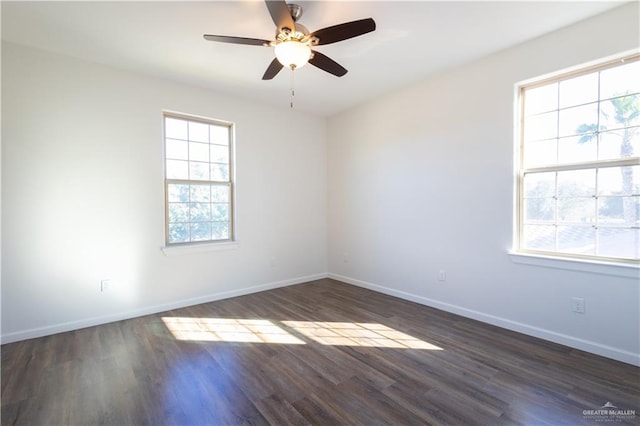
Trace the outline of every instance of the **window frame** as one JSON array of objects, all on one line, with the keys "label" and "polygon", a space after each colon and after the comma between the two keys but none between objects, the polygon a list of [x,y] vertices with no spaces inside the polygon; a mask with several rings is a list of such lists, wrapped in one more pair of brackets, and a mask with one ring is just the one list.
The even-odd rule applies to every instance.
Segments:
[{"label": "window frame", "polygon": [[[235,123],[228,121],[178,112],[163,110],[162,116],[163,171],[164,181],[165,248],[179,248],[214,246],[223,246],[236,242],[236,196],[235,171],[236,167],[235,150]],[[167,133],[166,128],[167,118],[182,120],[209,125],[224,127],[228,128],[228,180],[220,180],[175,179],[167,177]],[[220,239],[211,239],[192,241],[170,242],[169,197],[169,184],[195,184],[217,186],[226,186],[229,190],[229,231],[228,238]],[[209,160],[208,164],[216,164]]]},{"label": "window frame", "polygon": [[[555,251],[528,248],[524,247],[525,203],[525,175],[530,173],[555,172],[578,170],[597,170],[601,168],[635,166],[640,165],[640,153],[628,158],[608,159],[561,163],[531,167],[525,167],[525,91],[536,88],[613,68],[620,65],[640,61],[640,53],[634,51],[589,64],[562,71],[515,84],[516,109],[515,118],[515,137],[516,141],[515,170],[515,206],[514,249],[512,253],[527,256],[537,256],[550,259],[567,260],[573,260],[582,262],[614,264],[636,266],[640,265],[640,259],[575,253],[558,251],[556,247]],[[604,101],[598,92],[598,106]],[[553,222],[557,229],[558,222],[556,217]],[[595,133],[597,137],[602,130],[599,129]],[[556,132],[554,138],[558,139],[560,135]],[[638,229],[638,226],[632,226],[631,229]],[[632,198],[640,195],[631,194]],[[558,112],[562,110],[558,105]]]}]

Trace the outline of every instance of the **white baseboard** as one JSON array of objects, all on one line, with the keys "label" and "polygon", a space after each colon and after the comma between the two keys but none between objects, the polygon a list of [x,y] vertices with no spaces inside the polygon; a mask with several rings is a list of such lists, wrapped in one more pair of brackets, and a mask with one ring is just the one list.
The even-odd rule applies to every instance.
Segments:
[{"label": "white baseboard", "polygon": [[63,323],[4,334],[0,338],[0,344],[10,343],[28,339],[46,336],[63,332],[66,332],[113,322],[148,315],[199,304],[245,295],[276,288],[299,284],[329,277],[326,273],[312,275],[295,278],[229,291],[220,292],[198,297],[181,300],[169,303],[151,306],[134,310]]},{"label": "white baseboard", "polygon": [[188,299],[112,314],[9,333],[0,336],[0,345],[84,328],[190,306],[249,294],[276,288],[288,286],[325,278],[331,278],[342,282],[400,298],[514,331],[599,355],[640,367],[640,354],[635,353],[560,333],[458,306],[406,292],[332,273],[321,273],[312,275],[263,284],[230,291],[220,292]]},{"label": "white baseboard", "polygon": [[564,345],[570,347],[637,366],[640,366],[640,354],[582,339],[572,336],[541,328],[485,313],[473,310],[417,295],[336,274],[329,273],[328,278],[393,296],[428,306],[510,330]]}]

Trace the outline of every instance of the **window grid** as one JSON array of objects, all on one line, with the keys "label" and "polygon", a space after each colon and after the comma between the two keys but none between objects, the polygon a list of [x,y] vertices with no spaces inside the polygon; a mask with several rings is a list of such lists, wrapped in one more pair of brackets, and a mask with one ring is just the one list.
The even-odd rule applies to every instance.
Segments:
[{"label": "window grid", "polygon": [[166,245],[188,244],[203,242],[225,242],[234,240],[233,207],[233,170],[232,151],[233,127],[231,123],[176,114],[164,113],[165,142],[165,189]]},{"label": "window grid", "polygon": [[[640,128],[638,121],[630,123],[603,123],[603,107],[609,103],[628,101],[633,102],[637,109],[640,102],[640,89],[602,98],[602,72],[613,68],[621,63],[625,65],[637,61],[639,54],[620,61],[524,86],[520,87],[520,171],[518,175],[517,246],[519,251],[590,259],[639,262],[640,254],[640,225],[638,209],[640,195],[636,179],[640,174],[640,156],[632,151],[628,157],[621,154],[616,158],[606,158],[603,147],[605,136],[611,136],[618,132],[630,132],[622,137],[640,137]],[[582,77],[587,78],[595,74],[597,83],[595,99],[583,102],[562,104],[561,84]],[[593,172],[593,188],[590,194],[563,194],[558,174],[580,170]],[[569,134],[562,130],[561,116],[568,110],[595,106],[595,123],[578,127]],[[573,158],[569,160],[562,158],[561,143],[567,143],[571,138],[588,141],[592,138],[595,145],[595,159],[582,160]],[[528,116],[525,108],[528,90],[544,88],[555,84],[555,103]],[[601,186],[605,170],[617,170],[629,174],[632,184],[624,183],[620,194],[603,192]],[[545,174],[553,173],[552,191],[544,196],[531,196],[525,186],[529,178]],[[533,122],[546,114],[555,115],[554,134],[536,138],[531,136]],[[532,165],[527,150],[533,148],[533,144],[555,144],[553,161],[543,161]],[[612,205],[621,204],[625,223],[616,223],[601,217],[601,212],[607,208],[607,202]],[[564,203],[581,203],[590,207],[584,209],[583,217],[566,219],[561,214]],[[625,231],[627,249],[622,253],[611,252],[603,248],[607,239],[609,246],[616,237],[620,242]],[[574,240],[590,241],[592,248],[587,244],[581,248],[562,246],[570,232],[576,233],[583,232],[583,236],[573,236]],[[529,218],[529,208],[536,203],[550,207],[550,211],[546,212],[541,208],[536,212],[539,216],[537,220]],[[543,230],[537,239],[547,243],[531,244],[534,239],[526,231]],[[589,211],[592,219],[585,222],[584,212]],[[633,150],[634,139],[629,142]],[[617,231],[618,237],[612,236]]]}]

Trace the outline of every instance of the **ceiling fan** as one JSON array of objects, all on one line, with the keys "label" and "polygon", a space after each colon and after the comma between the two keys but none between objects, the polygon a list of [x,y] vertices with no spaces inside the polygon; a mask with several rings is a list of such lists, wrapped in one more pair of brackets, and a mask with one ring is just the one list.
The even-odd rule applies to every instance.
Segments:
[{"label": "ceiling fan", "polygon": [[346,69],[332,59],[317,51],[313,50],[313,47],[337,42],[362,35],[375,30],[376,26],[375,21],[371,18],[348,22],[324,28],[310,33],[306,27],[298,22],[302,14],[302,8],[295,4],[288,4],[283,0],[264,0],[273,21],[277,27],[275,40],[270,40],[240,37],[204,34],[204,39],[211,41],[247,45],[274,47],[276,57],[267,68],[262,79],[267,80],[273,79],[285,65],[292,70],[303,67],[307,62],[329,73],[341,77],[347,73]]}]

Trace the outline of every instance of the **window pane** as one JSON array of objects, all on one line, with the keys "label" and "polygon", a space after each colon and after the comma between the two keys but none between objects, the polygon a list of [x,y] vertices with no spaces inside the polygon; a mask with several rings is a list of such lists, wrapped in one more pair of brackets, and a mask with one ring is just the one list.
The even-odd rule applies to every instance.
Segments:
[{"label": "window pane", "polygon": [[556,229],[555,226],[549,225],[524,225],[523,229],[524,233],[523,238],[523,242],[524,248],[535,250],[555,251],[555,233]]},{"label": "window pane", "polygon": [[548,140],[535,141],[526,143],[524,150],[524,161],[525,167],[532,167],[544,165],[557,164],[557,139],[546,139]]},{"label": "window pane", "polygon": [[553,198],[532,198],[528,199],[525,199],[525,223],[533,223],[548,222],[553,223],[555,219],[555,212],[556,200]]},{"label": "window pane", "polygon": [[189,212],[188,203],[169,203],[169,223],[180,222],[189,222]]},{"label": "window pane", "polygon": [[555,110],[553,112],[536,115],[528,118],[524,126],[524,132],[525,142],[536,140],[549,139],[557,136],[558,114]]},{"label": "window pane", "polygon": [[211,199],[211,189],[210,185],[191,185],[190,197],[190,201],[195,202],[209,202]]},{"label": "window pane", "polygon": [[623,131],[609,131],[600,133],[599,141],[598,154],[598,159],[614,159],[625,158],[640,155],[640,128],[630,128]]},{"label": "window pane", "polygon": [[598,230],[598,255],[612,257],[617,257],[631,259],[640,257],[640,230],[636,229],[602,228]]},{"label": "window pane", "polygon": [[558,223],[582,223],[586,224],[591,223],[595,223],[596,203],[595,198],[560,198],[558,201]]},{"label": "window pane", "polygon": [[173,139],[166,139],[166,158],[173,159],[188,160],[188,143],[185,141]]},{"label": "window pane", "polygon": [[213,222],[212,225],[212,237],[215,239],[229,239],[230,233],[230,222]]},{"label": "window pane", "polygon": [[189,201],[189,185],[181,184],[168,184],[168,202],[185,202]]},{"label": "window pane", "polygon": [[211,222],[195,222],[191,224],[191,231],[190,236],[192,241],[202,241],[211,240]]},{"label": "window pane", "polygon": [[212,189],[211,196],[211,201],[216,202],[230,202],[230,188],[226,186],[212,186],[211,191]]},{"label": "window pane", "polygon": [[211,145],[211,156],[210,161],[216,163],[229,163],[229,150],[228,146],[215,145]]},{"label": "window pane", "polygon": [[558,163],[571,163],[597,160],[597,138],[595,134],[591,135],[587,135],[561,138],[559,139],[558,156]]},{"label": "window pane", "polygon": [[558,181],[558,196],[560,197],[595,196],[596,171],[593,169],[588,169],[586,170],[582,170],[562,171],[557,173]]},{"label": "window pane", "polygon": [[209,144],[205,143],[189,142],[189,160],[194,161],[209,162]]},{"label": "window pane", "polygon": [[225,145],[229,146],[229,127],[212,125],[210,127],[210,142],[213,144]]},{"label": "window pane", "polygon": [[186,140],[188,139],[187,134],[187,121],[179,119],[171,118],[166,117],[165,120],[165,137],[168,138]]},{"label": "window pane", "polygon": [[559,84],[559,88],[560,108],[564,108],[588,103],[597,101],[598,97],[598,72],[585,75],[562,81]]},{"label": "window pane", "polygon": [[211,180],[218,181],[229,181],[229,169],[228,165],[222,164],[211,164]]},{"label": "window pane", "polygon": [[524,108],[527,115],[533,115],[554,110],[558,108],[558,83],[547,85],[527,90],[524,100],[525,104]]},{"label": "window pane", "polygon": [[189,174],[188,163],[187,161],[173,160],[166,160],[166,177],[169,179],[188,179]]},{"label": "window pane", "polygon": [[205,142],[205,143],[209,142],[209,125],[202,123],[190,121],[188,124],[189,136],[189,140],[192,141]]},{"label": "window pane", "polygon": [[169,242],[172,243],[189,242],[189,230],[190,228],[188,223],[174,223],[169,225]]},{"label": "window pane", "polygon": [[190,220],[194,222],[211,221],[211,204],[207,203],[190,203]]},{"label": "window pane", "polygon": [[212,220],[217,222],[224,221],[229,221],[229,205],[225,203],[216,203],[212,205]]},{"label": "window pane", "polygon": [[606,130],[619,129],[627,127],[640,126],[640,95],[634,95],[619,97],[602,102],[600,106],[600,130]]},{"label": "window pane", "polygon": [[189,178],[193,180],[209,180],[209,164],[200,162],[189,162]]},{"label": "window pane", "polygon": [[606,99],[628,93],[636,93],[640,92],[640,80],[637,75],[640,75],[640,61],[634,61],[623,65],[604,70],[600,72],[600,95],[601,99]]},{"label": "window pane", "polygon": [[545,173],[534,173],[526,174],[524,178],[524,188],[526,197],[551,197],[555,195],[555,184],[556,172],[547,172]]},{"label": "window pane", "polygon": [[627,195],[638,194],[640,183],[640,166],[629,166],[625,167],[616,167],[602,168],[598,170],[598,193],[602,195]]},{"label": "window pane", "polygon": [[637,197],[599,197],[598,221],[601,224],[615,225],[628,227],[640,225],[640,199]]},{"label": "window pane", "polygon": [[579,254],[595,254],[595,229],[591,226],[558,226],[558,251]]},{"label": "window pane", "polygon": [[624,222],[623,205],[622,197],[615,197],[606,196],[598,198],[598,224],[621,224]]},{"label": "window pane", "polygon": [[587,133],[593,131],[598,122],[598,108],[597,103],[589,104],[565,109],[559,111],[559,136],[569,136]]}]

